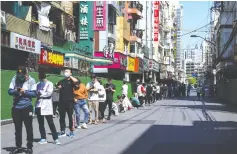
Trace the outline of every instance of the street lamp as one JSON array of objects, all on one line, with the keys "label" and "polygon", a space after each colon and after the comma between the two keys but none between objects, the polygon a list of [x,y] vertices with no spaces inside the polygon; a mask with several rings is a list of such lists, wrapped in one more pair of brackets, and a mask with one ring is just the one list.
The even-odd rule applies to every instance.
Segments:
[{"label": "street lamp", "polygon": [[208,40],[200,36],[196,35],[192,35],[189,37],[197,37],[201,38],[207,42],[212,44],[212,45],[216,46],[216,44],[215,43]]}]

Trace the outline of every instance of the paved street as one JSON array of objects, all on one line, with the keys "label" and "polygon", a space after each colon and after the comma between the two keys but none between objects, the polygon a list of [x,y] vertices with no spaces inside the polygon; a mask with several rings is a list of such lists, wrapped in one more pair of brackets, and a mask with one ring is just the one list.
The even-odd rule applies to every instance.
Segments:
[{"label": "paved street", "polygon": [[[237,154],[237,113],[235,107],[224,106],[220,104],[212,102],[204,102],[196,101],[196,97],[190,97],[189,100],[163,100],[152,105],[126,112],[112,118],[110,122],[96,126],[95,125],[89,126],[89,130],[76,130],[76,136],[72,138],[65,137],[61,138],[62,145],[58,146],[51,143],[43,145],[37,144],[40,136],[36,119],[34,121],[34,136],[35,140],[34,147],[34,153],[41,154],[53,153],[58,154],[68,153],[73,154],[157,154]],[[13,124],[2,126],[1,130],[2,154],[8,153],[8,151],[14,147],[14,128]],[[58,130],[59,126],[58,119],[56,117],[55,122]],[[25,147],[25,128],[23,131],[24,136],[23,140],[23,144]],[[48,134],[48,141],[53,142],[52,137]],[[48,126],[45,125],[49,134],[50,132]]]}]

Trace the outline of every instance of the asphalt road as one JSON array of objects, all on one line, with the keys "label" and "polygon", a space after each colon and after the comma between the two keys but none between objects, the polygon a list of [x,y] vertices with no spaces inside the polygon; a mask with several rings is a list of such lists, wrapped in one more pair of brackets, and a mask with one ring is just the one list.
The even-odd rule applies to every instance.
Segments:
[{"label": "asphalt road", "polygon": [[[236,107],[232,107],[219,104],[212,101],[204,102],[196,100],[196,97],[191,97],[189,98],[168,100],[164,100],[157,102],[151,106],[146,106],[139,109],[134,109],[125,113],[122,113],[118,116],[112,118],[112,120],[105,124],[95,125],[89,125],[87,130],[76,130],[74,138],[64,137],[60,139],[63,144],[59,146],[51,143],[40,145],[37,143],[40,137],[37,120],[34,120],[34,136],[35,140],[34,147],[34,153],[41,154],[53,153],[58,154],[70,153],[71,154],[237,154],[237,111]],[[8,153],[15,146],[14,137],[14,124],[10,124],[1,127],[1,153],[4,154]],[[23,129],[23,145],[26,145],[25,129]],[[52,136],[48,135],[47,138],[49,142],[53,142]],[[58,131],[59,129],[59,123],[56,117],[55,122]],[[47,123],[45,126],[48,134],[50,132]]]}]

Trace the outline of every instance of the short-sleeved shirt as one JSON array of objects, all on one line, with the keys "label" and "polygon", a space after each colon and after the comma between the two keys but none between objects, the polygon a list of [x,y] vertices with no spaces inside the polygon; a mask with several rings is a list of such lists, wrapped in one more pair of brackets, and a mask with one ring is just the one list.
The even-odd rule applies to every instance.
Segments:
[{"label": "short-sleeved shirt", "polygon": [[112,84],[106,83],[108,84],[105,84],[106,94],[106,100],[112,100],[113,102],[113,96],[114,92],[108,89],[106,89],[107,88],[112,88],[113,90],[117,90],[116,89],[115,85],[111,83]]},{"label": "short-sleeved shirt", "polygon": [[96,82],[92,83],[94,82],[89,82],[86,87],[88,89],[92,86],[94,86],[94,88],[96,91],[97,92],[92,91],[88,91],[89,94],[88,99],[90,101],[98,101],[99,100],[98,91],[100,87],[100,84],[97,80]]},{"label": "short-sleeved shirt", "polygon": [[64,79],[60,81],[59,80],[58,85],[60,85],[63,87],[60,90],[60,96],[59,101],[63,103],[64,102],[66,103],[68,101],[73,101],[74,99],[74,95],[73,90],[75,86],[75,85],[71,79],[70,80]]}]

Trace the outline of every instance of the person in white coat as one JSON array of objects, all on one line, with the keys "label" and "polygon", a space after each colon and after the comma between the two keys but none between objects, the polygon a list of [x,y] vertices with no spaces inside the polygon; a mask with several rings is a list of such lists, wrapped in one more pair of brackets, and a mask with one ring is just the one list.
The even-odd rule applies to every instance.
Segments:
[{"label": "person in white coat", "polygon": [[104,114],[106,106],[105,108],[106,103],[105,105],[106,96],[106,92],[101,80],[99,80],[97,81],[101,84],[100,85],[98,89],[99,103],[99,110],[100,114],[99,118],[103,124],[105,121]]},{"label": "person in white coat", "polygon": [[46,74],[42,72],[38,75],[40,83],[37,83],[37,94],[36,109],[36,113],[39,125],[39,129],[41,136],[41,140],[38,142],[41,144],[46,144],[47,142],[46,137],[46,133],[44,125],[44,117],[45,117],[47,121],[53,137],[54,141],[55,144],[59,145],[61,144],[59,140],[58,139],[58,135],[54,124],[53,117],[52,95],[53,91],[53,83],[47,80],[46,78]]}]

